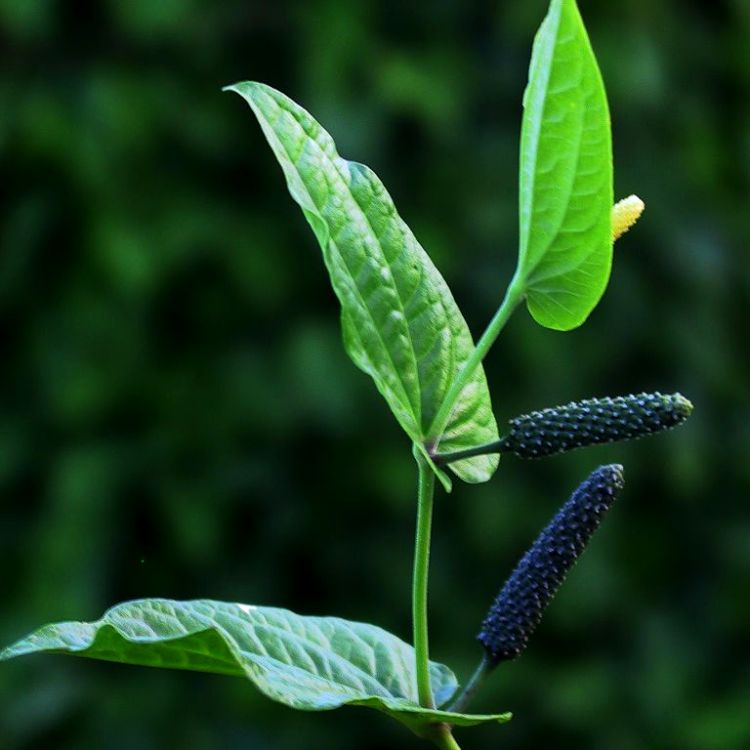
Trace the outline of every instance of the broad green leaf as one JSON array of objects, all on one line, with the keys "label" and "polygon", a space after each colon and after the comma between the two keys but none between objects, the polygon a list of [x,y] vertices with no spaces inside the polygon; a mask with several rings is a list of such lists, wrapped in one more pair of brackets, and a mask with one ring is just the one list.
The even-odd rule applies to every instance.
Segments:
[{"label": "broad green leaf", "polygon": [[518,278],[526,293],[529,310],[539,324],[553,329],[568,330],[581,324],[597,304],[607,286],[612,260],[612,239],[611,218],[613,190],[611,133],[607,99],[600,73],[575,0],[552,0],[548,13],[535,39],[527,88],[525,93],[520,156],[520,237]]},{"label": "broad green leaf", "polygon": [[[0,661],[37,652],[65,653],[102,660],[157,667],[192,670],[245,677],[271,699],[300,710],[326,710],[348,705],[369,706],[394,717],[419,734],[427,732],[430,724],[443,721],[462,726],[509,720],[510,714],[471,715],[424,709],[418,706],[413,666],[414,654],[412,647],[377,626],[330,617],[303,617],[283,609],[204,600],[183,602],[161,599],[147,599],[117,605],[96,622],[65,622],[45,626],[0,653]],[[456,678],[446,666],[430,663],[432,687],[438,707],[446,703],[457,688]]]},{"label": "broad green leaf", "polygon": [[[372,377],[405,432],[424,451],[430,425],[449,387],[474,349],[473,339],[445,281],[400,216],[383,184],[367,166],[340,158],[330,135],[303,109],[286,96],[264,84],[246,81],[227,88],[241,95],[251,107],[285,175],[289,192],[302,209],[319,242],[335,293],[341,304],[344,345],[356,365]],[[494,440],[498,434],[484,372],[480,367],[459,398],[441,442],[441,451],[452,451]],[[482,456],[450,467],[463,479],[470,482],[487,481],[497,466],[497,457]]]}]

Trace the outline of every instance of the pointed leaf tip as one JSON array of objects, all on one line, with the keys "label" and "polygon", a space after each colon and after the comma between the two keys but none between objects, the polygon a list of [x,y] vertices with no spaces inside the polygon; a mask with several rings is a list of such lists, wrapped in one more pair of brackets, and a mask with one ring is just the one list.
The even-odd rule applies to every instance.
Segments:
[{"label": "pointed leaf tip", "polygon": [[600,72],[583,23],[575,2],[554,0],[534,42],[528,85],[525,92],[520,154],[519,207],[520,244],[517,276],[525,288],[528,308],[533,318],[543,326],[557,330],[569,330],[583,323],[604,293],[609,277],[612,257],[611,212],[613,200],[611,131],[607,99]]},{"label": "pointed leaf tip", "polygon": [[[65,622],[45,626],[0,653],[0,660],[41,652],[63,653],[116,662],[166,668],[182,669],[245,677],[269,698],[296,709],[318,711],[353,705],[370,707],[396,718],[417,734],[425,734],[430,723],[445,722],[462,726],[509,720],[510,714],[474,715],[424,709],[418,705],[413,647],[377,626],[335,618],[301,616],[284,609],[202,600],[181,602],[163,599],[146,599],[116,605],[95,622]],[[430,662],[430,679],[438,707],[447,703],[457,688],[456,678],[447,666]]]},{"label": "pointed leaf tip", "polygon": [[[358,367],[371,376],[403,429],[415,443],[424,444],[435,416],[449,388],[475,348],[469,329],[444,279],[399,214],[383,184],[367,166],[340,158],[333,139],[307,111],[277,90],[258,82],[244,82],[228,87],[248,101],[284,173],[290,194],[301,208],[320,245],[333,287],[341,305],[343,337],[347,352]],[[441,442],[441,449],[450,451],[496,439],[497,430],[484,371],[480,366],[462,391]],[[497,465],[497,456],[481,456],[459,463],[450,468],[465,481],[478,482],[489,480]],[[441,482],[447,486],[446,475],[438,472]]]}]

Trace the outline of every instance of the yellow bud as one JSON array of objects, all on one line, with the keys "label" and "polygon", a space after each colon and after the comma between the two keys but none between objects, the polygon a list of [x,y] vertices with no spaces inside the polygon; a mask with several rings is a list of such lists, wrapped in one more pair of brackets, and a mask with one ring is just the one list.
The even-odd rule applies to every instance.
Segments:
[{"label": "yellow bud", "polygon": [[616,203],[612,210],[612,233],[613,241],[616,240],[631,228],[637,221],[641,215],[645,207],[644,203],[637,195],[631,195]]}]

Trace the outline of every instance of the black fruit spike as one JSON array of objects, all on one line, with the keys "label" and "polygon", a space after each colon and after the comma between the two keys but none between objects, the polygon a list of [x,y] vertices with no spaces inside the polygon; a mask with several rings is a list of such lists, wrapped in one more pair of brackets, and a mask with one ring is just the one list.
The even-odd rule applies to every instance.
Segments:
[{"label": "black fruit spike", "polygon": [[638,438],[674,427],[685,421],[692,411],[693,407],[690,401],[678,393],[667,395],[656,392],[625,396],[589,399],[530,413],[510,420],[511,431],[498,442],[497,449],[501,452],[511,452],[522,458],[538,458],[568,451],[580,447]]},{"label": "black fruit spike", "polygon": [[524,555],[494,601],[482,625],[478,637],[492,666],[520,655],[526,647],[529,638],[540,622],[545,609],[559,588],[568,572],[585,548],[593,533],[598,527],[604,514],[613,504],[624,483],[622,466],[616,464],[599,467],[579,486]]}]

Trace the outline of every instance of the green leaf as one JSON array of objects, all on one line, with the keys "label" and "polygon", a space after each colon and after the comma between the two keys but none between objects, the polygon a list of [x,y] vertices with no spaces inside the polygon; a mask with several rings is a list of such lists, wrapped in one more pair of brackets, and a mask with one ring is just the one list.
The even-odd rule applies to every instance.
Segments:
[{"label": "green leaf", "polygon": [[530,313],[540,325],[559,330],[569,330],[581,324],[597,304],[607,286],[612,260],[611,213],[613,201],[612,152],[610,122],[605,89],[584,25],[574,0],[552,0],[548,13],[535,38],[527,89],[525,93],[520,156],[520,244],[517,277],[525,290]]},{"label": "green leaf", "polygon": [[[414,655],[412,647],[378,627],[331,617],[303,617],[283,609],[204,600],[182,602],[160,599],[146,599],[117,605],[96,622],[66,622],[48,625],[0,652],[0,661],[36,652],[66,653],[95,659],[156,667],[193,670],[248,678],[267,697],[300,710],[326,710],[348,705],[369,706],[392,716],[420,735],[428,733],[430,724],[443,721],[462,726],[509,720],[510,714],[469,715],[419,708],[413,671]],[[447,667],[431,662],[431,683],[438,706],[448,701],[457,688],[456,678]]]},{"label": "green leaf", "polygon": [[[445,281],[400,216],[383,184],[367,166],[340,158],[330,135],[303,109],[286,96],[264,84],[246,81],[227,88],[247,100],[282,168],[292,197],[300,205],[320,244],[335,293],[341,304],[344,345],[356,365],[372,377],[403,429],[415,443],[424,447],[430,436],[427,432],[447,391],[474,349],[473,339]],[[460,395],[441,443],[441,451],[456,450],[496,439],[497,431],[484,372],[480,367]],[[487,481],[497,466],[496,457],[483,456],[451,467],[465,482]]]}]

